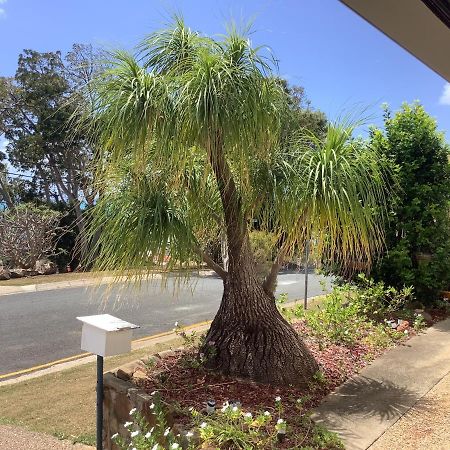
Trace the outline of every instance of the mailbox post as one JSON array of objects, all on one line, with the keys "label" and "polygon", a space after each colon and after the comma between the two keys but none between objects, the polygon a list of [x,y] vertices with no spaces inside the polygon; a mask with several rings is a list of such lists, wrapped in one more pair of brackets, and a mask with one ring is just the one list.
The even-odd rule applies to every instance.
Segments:
[{"label": "mailbox post", "polygon": [[103,357],[110,356],[130,352],[131,348],[131,344],[132,330],[140,327],[107,314],[77,317],[83,324],[82,330],[81,349],[97,355],[97,450],[102,450],[103,444],[102,431],[103,433]]}]

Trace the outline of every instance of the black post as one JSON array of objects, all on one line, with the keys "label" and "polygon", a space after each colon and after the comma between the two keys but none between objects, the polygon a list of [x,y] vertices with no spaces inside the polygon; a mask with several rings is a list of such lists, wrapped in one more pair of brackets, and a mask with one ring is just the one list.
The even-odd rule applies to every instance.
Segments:
[{"label": "black post", "polygon": [[304,301],[304,307],[305,311],[307,309],[308,289],[308,275],[309,255],[309,239],[306,243],[305,248],[305,282]]},{"label": "black post", "polygon": [[97,355],[97,417],[97,450],[103,450],[103,356]]}]

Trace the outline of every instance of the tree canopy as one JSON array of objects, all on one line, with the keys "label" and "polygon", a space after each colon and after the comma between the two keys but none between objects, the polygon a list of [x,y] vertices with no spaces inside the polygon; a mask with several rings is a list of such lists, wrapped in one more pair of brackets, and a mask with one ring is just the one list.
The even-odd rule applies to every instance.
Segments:
[{"label": "tree canopy", "polygon": [[392,159],[398,167],[398,178],[401,189],[398,202],[392,202],[389,225],[387,231],[386,251],[374,274],[393,286],[413,285],[420,300],[427,302],[436,297],[440,291],[450,287],[450,223],[449,218],[450,196],[450,179],[449,148],[446,144],[442,133],[438,132],[436,121],[430,117],[418,102],[410,105],[406,104],[394,115],[386,108],[384,119],[385,130],[373,129],[372,134],[372,144],[381,153]]},{"label": "tree canopy", "polygon": [[[221,305],[206,338],[209,367],[227,373],[275,383],[307,384],[318,366],[297,334],[279,313],[274,302],[275,279],[285,257],[299,251],[307,239],[314,239],[316,251],[331,258],[338,256],[340,262],[369,260],[383,243],[383,220],[386,203],[388,163],[368,145],[351,137],[355,125],[350,123],[332,124],[311,131],[293,125],[292,100],[285,87],[273,73],[273,60],[264,47],[254,48],[248,37],[232,26],[220,40],[190,30],[179,17],[171,27],[147,36],[134,54],[123,51],[112,52],[105,69],[91,86],[92,103],[79,127],[88,130],[97,151],[96,189],[102,194],[92,211],[90,233],[98,238],[95,252],[97,268],[118,270],[122,273],[149,273],[152,260],[170,255],[169,269],[193,260],[202,260],[224,280],[224,292]],[[263,283],[257,275],[248,235],[257,222],[259,230],[273,234],[275,259]],[[223,231],[227,236],[229,265],[225,268],[207,252],[207,243]],[[287,127],[286,116],[292,119]]]},{"label": "tree canopy", "polygon": [[[169,252],[173,264],[197,258],[208,241],[219,232],[227,208],[239,210],[240,219],[251,225],[257,219],[262,229],[275,233],[286,254],[304,246],[304,240],[314,237],[320,251],[327,251],[329,256],[339,254],[342,262],[351,259],[369,258],[381,244],[384,232],[379,220],[385,204],[385,168],[382,158],[364,143],[352,138],[353,124],[321,124],[312,131],[292,124],[288,136],[280,140],[283,122],[293,99],[286,94],[286,85],[271,75],[270,57],[261,49],[253,49],[248,40],[233,29],[221,42],[189,30],[179,19],[172,28],[149,36],[140,46],[137,57],[121,51],[111,54],[110,66],[95,83],[96,107],[90,112],[91,128],[101,148],[97,178],[102,195],[95,209],[94,228],[107,224],[99,241],[102,256],[98,261],[99,267],[134,268],[147,263],[149,253],[162,257]],[[235,186],[237,198],[224,208],[220,200],[220,181],[214,173],[218,145],[226,164],[227,176]]]}]

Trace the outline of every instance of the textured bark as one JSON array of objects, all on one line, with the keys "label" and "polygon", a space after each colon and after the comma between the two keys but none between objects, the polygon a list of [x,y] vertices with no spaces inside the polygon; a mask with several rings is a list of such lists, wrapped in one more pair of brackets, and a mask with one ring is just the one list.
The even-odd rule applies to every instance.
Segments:
[{"label": "textured bark", "polygon": [[284,385],[306,386],[318,369],[318,365],[296,332],[278,311],[273,300],[265,291],[258,281],[248,258],[243,255],[242,260],[229,273],[224,283],[224,292],[220,308],[209,330],[203,351],[207,358],[207,366],[222,373],[251,379],[259,382]]},{"label": "textured bark", "polygon": [[224,292],[220,308],[214,319],[207,336],[203,351],[207,358],[207,367],[223,373],[241,377],[246,377],[259,382],[283,385],[307,386],[318,369],[318,365],[296,332],[277,310],[273,295],[267,293],[257,276],[253,257],[250,247],[247,221],[242,206],[242,201],[223,150],[219,133],[214,143],[210,142],[208,154],[217,182],[223,207],[228,249],[228,272],[224,279]]}]

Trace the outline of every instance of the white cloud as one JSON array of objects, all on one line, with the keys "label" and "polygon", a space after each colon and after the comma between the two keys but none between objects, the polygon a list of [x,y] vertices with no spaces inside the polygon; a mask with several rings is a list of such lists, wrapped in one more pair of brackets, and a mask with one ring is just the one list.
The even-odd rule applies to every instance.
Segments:
[{"label": "white cloud", "polygon": [[442,105],[449,105],[450,107],[450,83],[447,82],[444,86],[444,87],[443,91],[439,100],[439,103]]},{"label": "white cloud", "polygon": [[[0,8],[0,17],[5,16],[6,14],[6,10],[4,8]],[[0,5],[6,4],[7,0],[0,0]]]}]

